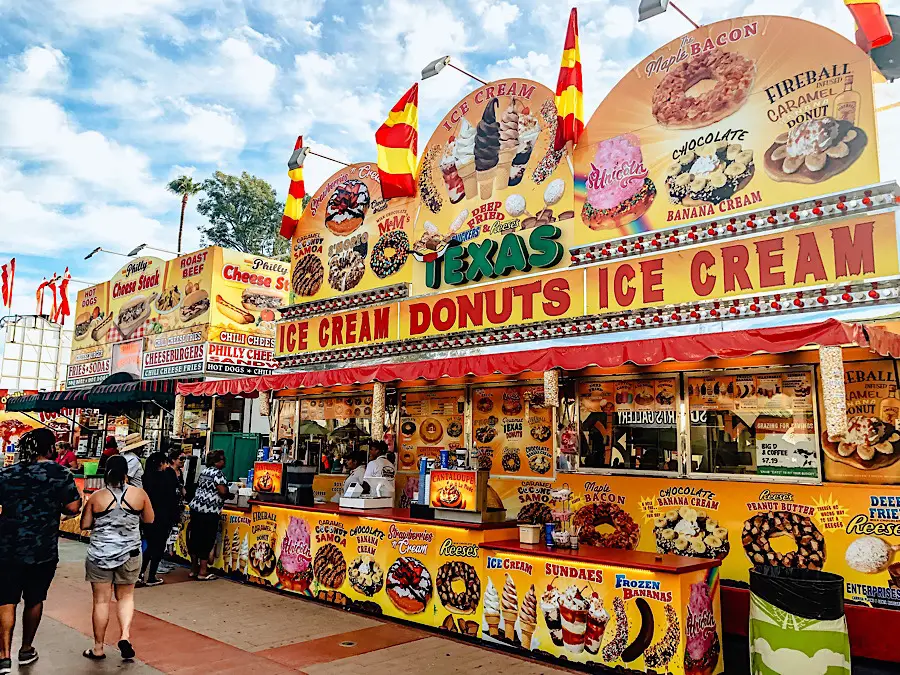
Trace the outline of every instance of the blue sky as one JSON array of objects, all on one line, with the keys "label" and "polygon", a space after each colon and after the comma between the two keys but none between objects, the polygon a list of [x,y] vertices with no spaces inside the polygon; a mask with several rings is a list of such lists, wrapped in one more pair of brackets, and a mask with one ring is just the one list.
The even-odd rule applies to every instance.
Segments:
[{"label": "blue sky", "polygon": [[[140,243],[175,249],[179,201],[164,191],[166,181],[184,172],[201,179],[217,169],[235,173],[246,170],[269,180],[282,197],[287,190],[286,165],[297,133],[318,151],[351,162],[375,158],[374,130],[428,61],[445,54],[485,79],[524,75],[554,87],[570,3],[557,0],[157,0],[0,0],[0,259],[18,257],[15,311],[32,313],[34,290],[41,277],[70,266],[75,278],[106,280],[124,259],[103,254],[85,262],[82,257],[96,245],[123,252]],[[623,74],[648,52],[690,29],[674,11],[639,25],[635,21],[638,0],[586,0],[578,1],[587,116]],[[850,36],[854,27],[842,0],[680,0],[680,6],[698,21],[708,22],[743,14],[787,14],[812,20]],[[439,118],[473,83],[450,69],[422,84],[420,92],[420,145],[424,144]],[[307,191],[313,191],[337,166],[311,156],[306,163]],[[900,142],[900,107],[880,117],[880,144]],[[198,224],[204,222],[192,202],[187,213],[185,250],[199,247]],[[877,94],[880,105],[900,99],[900,85],[881,85]],[[883,177],[897,177],[894,158],[884,156]],[[884,0],[885,9],[900,13],[900,0]]]}]

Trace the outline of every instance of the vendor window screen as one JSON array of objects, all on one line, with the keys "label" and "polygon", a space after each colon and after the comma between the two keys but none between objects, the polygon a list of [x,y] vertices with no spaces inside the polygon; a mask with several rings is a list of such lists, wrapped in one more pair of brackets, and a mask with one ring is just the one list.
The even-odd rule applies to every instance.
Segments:
[{"label": "vendor window screen", "polygon": [[348,454],[357,450],[367,451],[371,440],[372,397],[368,395],[349,395],[343,396],[300,400],[300,422],[297,435],[299,445],[318,454],[318,473],[344,473],[343,460]]},{"label": "vendor window screen", "polygon": [[688,377],[686,382],[690,425],[690,472],[712,474],[738,474],[808,478],[817,479],[819,475],[819,457],[814,412],[813,375],[810,370],[781,372],[766,371],[740,374],[714,373]]},{"label": "vendor window screen", "polygon": [[678,383],[676,378],[582,381],[579,385],[580,445],[580,467],[585,468],[597,468],[648,471],[678,471],[677,415],[676,410]]}]

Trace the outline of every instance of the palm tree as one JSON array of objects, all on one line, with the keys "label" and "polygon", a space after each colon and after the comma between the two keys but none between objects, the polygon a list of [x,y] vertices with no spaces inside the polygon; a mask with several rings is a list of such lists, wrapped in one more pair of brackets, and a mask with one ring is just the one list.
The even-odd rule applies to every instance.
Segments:
[{"label": "palm tree", "polygon": [[186,175],[182,175],[168,183],[167,188],[171,193],[181,196],[181,210],[177,246],[177,253],[181,254],[184,220],[185,212],[189,197],[200,192],[202,188],[202,184],[194,181],[192,177]]}]

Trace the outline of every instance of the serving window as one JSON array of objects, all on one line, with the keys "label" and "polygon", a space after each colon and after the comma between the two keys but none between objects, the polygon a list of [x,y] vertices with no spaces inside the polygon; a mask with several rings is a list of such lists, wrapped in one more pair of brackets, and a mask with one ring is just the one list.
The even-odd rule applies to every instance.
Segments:
[{"label": "serving window", "polygon": [[417,470],[419,457],[438,459],[441,450],[448,450],[453,453],[466,447],[465,434],[465,417],[466,389],[434,389],[419,391],[400,391],[398,465],[399,471],[410,471]]},{"label": "serving window", "polygon": [[304,398],[300,400],[300,422],[297,428],[297,444],[311,456],[317,456],[318,473],[344,473],[343,460],[348,454],[357,450],[367,451],[371,440],[372,395],[348,394],[340,396],[315,398]]},{"label": "serving window", "polygon": [[679,382],[677,376],[584,380],[577,385],[580,428],[578,455],[580,468],[648,472],[678,472],[680,468],[678,446],[678,418]]},{"label": "serving window", "polygon": [[718,474],[820,480],[821,474],[815,404],[814,374],[811,368],[790,368],[754,371],[691,373],[685,375],[689,425],[689,459],[688,473],[714,475]]}]

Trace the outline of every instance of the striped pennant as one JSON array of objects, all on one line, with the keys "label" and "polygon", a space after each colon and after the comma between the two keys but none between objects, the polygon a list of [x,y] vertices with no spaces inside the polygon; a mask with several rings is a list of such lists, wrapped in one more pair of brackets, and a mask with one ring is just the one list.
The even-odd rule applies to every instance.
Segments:
[{"label": "striped pennant", "polygon": [[387,199],[398,197],[411,197],[416,195],[416,186],[414,176],[417,158],[418,106],[418,83],[415,83],[393,107],[386,121],[376,132],[375,136],[378,154],[377,160],[383,197]]},{"label": "striped pennant", "polygon": [[568,144],[576,144],[584,126],[582,68],[581,64],[577,20],[577,9],[573,7],[570,14],[555,97],[558,114],[558,119],[554,149],[559,152]]},{"label": "striped pennant", "polygon": [[288,163],[290,183],[280,229],[281,237],[291,238],[298,224],[302,214],[302,205],[305,194],[305,185],[303,175],[303,165],[308,149],[303,147],[302,136],[298,136],[293,153]]},{"label": "striped pennant", "polygon": [[892,30],[879,0],[844,0],[845,4],[853,15],[858,28],[857,37],[857,45],[866,51],[889,44],[893,38]]}]

